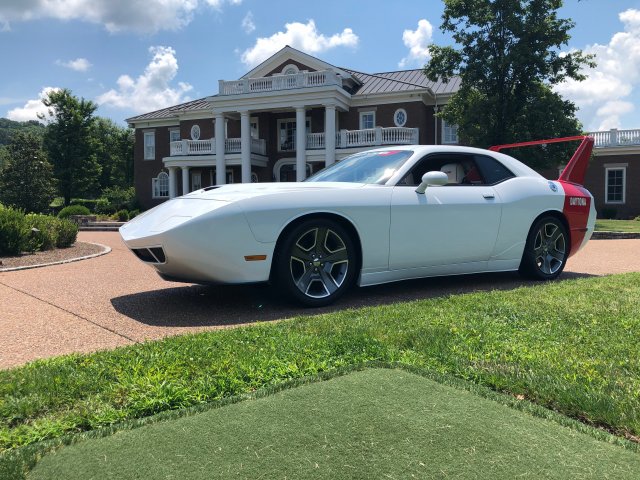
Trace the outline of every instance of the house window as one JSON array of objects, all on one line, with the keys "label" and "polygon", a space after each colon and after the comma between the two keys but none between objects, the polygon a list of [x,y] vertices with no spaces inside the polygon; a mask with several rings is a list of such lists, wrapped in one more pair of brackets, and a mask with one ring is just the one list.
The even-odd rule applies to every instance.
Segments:
[{"label": "house window", "polygon": [[284,75],[293,75],[299,73],[299,70],[297,66],[293,64],[287,64],[282,71],[283,76]]},{"label": "house window", "polygon": [[258,118],[251,118],[250,120],[250,124],[251,138],[255,139],[259,139],[259,127]]},{"label": "house window", "polygon": [[251,183],[258,183],[259,181],[259,179],[257,173],[253,172],[251,172]]},{"label": "house window", "polygon": [[[278,151],[294,151],[296,148],[296,123],[295,119],[283,119],[278,121],[278,130],[279,134]],[[310,133],[310,119],[306,118],[306,134]]]},{"label": "house window", "polygon": [[406,123],[407,119],[407,115],[406,110],[401,108],[402,109],[397,109],[394,114],[394,122],[395,126],[400,127],[404,127]]},{"label": "house window", "polygon": [[618,167],[616,168],[606,168],[606,203],[617,204],[621,204],[625,203],[625,193],[626,168],[622,167]]},{"label": "house window", "polygon": [[375,126],[375,111],[369,111],[365,112],[360,112],[360,129],[373,129]]},{"label": "house window", "polygon": [[192,191],[198,190],[202,188],[202,183],[201,172],[197,171],[198,172],[194,171],[195,172],[191,172],[191,183]]},{"label": "house window", "polygon": [[442,123],[442,144],[458,144],[458,129],[457,125],[448,124],[443,118]]},{"label": "house window", "polygon": [[144,160],[155,160],[155,131],[151,131],[149,132],[144,132]]},{"label": "house window", "polygon": [[180,141],[181,140],[180,131],[179,129],[171,129],[169,132],[170,138],[170,142]]},{"label": "house window", "polygon": [[191,132],[190,130],[191,136],[191,138],[194,140],[199,140],[200,138],[200,129],[199,125],[196,124],[191,127]]},{"label": "house window", "polygon": [[[233,180],[234,179],[233,172],[231,169],[227,169],[226,172],[226,177],[225,182],[226,184],[230,184],[234,183]],[[216,185],[216,174],[215,169],[211,169],[213,170],[210,170],[210,185]]]},{"label": "house window", "polygon": [[152,198],[169,198],[169,175],[165,172],[160,172],[156,178],[152,178]]},{"label": "house window", "polygon": [[[274,177],[277,182],[297,182],[297,176],[296,172],[297,168],[295,160],[284,159],[279,161],[278,161],[274,167]],[[312,169],[310,164],[306,162],[306,171],[305,178],[311,177]]]}]

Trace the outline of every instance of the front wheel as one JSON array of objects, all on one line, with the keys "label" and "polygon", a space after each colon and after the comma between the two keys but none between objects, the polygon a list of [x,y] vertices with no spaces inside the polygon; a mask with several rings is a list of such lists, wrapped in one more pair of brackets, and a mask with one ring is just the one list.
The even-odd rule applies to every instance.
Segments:
[{"label": "front wheel", "polygon": [[565,267],[569,252],[569,239],[566,227],[560,220],[552,216],[545,216],[536,221],[530,231],[526,243],[519,271],[526,276],[539,280],[549,280],[557,278]]},{"label": "front wheel", "polygon": [[304,222],[292,229],[286,236],[278,252],[276,267],[277,280],[286,293],[305,306],[318,307],[332,303],[354,284],[356,275],[357,261],[355,244],[347,231],[337,222],[327,219],[313,219]]}]

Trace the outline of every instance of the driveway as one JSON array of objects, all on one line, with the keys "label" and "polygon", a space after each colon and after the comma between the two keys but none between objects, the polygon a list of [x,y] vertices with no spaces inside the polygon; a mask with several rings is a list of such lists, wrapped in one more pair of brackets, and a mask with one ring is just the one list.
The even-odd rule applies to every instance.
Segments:
[{"label": "driveway", "polygon": [[[116,232],[81,232],[78,240],[101,243],[112,247],[112,252],[104,256],[78,262],[28,270],[0,273],[0,368],[7,368],[36,359],[77,352],[90,352],[172,335],[330,311],[334,310],[492,289],[509,289],[535,283],[523,280],[515,273],[446,277],[409,281],[354,290],[333,306],[314,310],[296,308],[277,296],[268,286],[203,286],[165,282],[127,250]],[[568,262],[563,279],[640,270],[640,240],[595,240]]]}]

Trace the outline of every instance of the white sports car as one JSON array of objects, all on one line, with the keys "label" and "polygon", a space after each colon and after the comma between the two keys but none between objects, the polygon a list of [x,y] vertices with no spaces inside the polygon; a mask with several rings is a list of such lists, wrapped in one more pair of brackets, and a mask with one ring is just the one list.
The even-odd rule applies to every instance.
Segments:
[{"label": "white sports car", "polygon": [[119,229],[125,243],[139,259],[154,267],[163,279],[186,282],[236,284],[273,281],[304,306],[321,306],[333,302],[354,284],[366,286],[419,277],[517,270],[536,279],[553,279],[562,272],[568,257],[576,253],[592,236],[596,215],[591,194],[581,186],[593,141],[586,137],[558,181],[549,181],[514,158],[495,151],[455,146],[409,146],[380,148],[352,155],[300,183],[252,183],[208,187],[166,202],[137,217]]}]

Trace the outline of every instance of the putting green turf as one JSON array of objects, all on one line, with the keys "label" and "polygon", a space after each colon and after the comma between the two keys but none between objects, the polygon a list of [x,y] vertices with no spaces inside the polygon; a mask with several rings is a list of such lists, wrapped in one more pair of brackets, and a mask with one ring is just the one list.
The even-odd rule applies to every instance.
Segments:
[{"label": "putting green turf", "polygon": [[28,479],[120,479],[301,478],[418,478],[441,477],[470,478],[639,478],[640,454],[603,442],[550,421],[539,419],[462,390],[446,386],[403,370],[369,369],[333,379],[283,391],[264,398],[245,401],[175,420],[153,424],[98,439],[82,441],[44,456],[29,475]]}]

